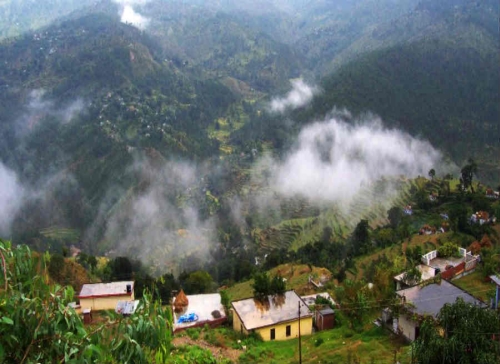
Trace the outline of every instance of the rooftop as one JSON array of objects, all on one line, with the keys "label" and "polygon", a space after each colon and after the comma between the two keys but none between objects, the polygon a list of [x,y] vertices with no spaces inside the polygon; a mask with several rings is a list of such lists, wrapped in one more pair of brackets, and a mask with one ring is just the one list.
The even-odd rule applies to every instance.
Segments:
[{"label": "rooftop", "polygon": [[262,327],[273,325],[277,323],[291,321],[299,318],[299,302],[300,304],[300,317],[310,317],[312,314],[304,301],[293,291],[287,291],[282,295],[268,296],[266,300],[262,301],[252,298],[231,302],[236,313],[247,330],[251,330]]},{"label": "rooftop", "polygon": [[[217,293],[213,294],[209,294],[189,295],[187,296],[189,303],[187,307],[181,312],[173,312],[173,321],[174,331],[198,325],[204,322],[208,322],[221,319],[226,318],[226,314],[222,304],[220,294]],[[198,320],[191,322],[178,323],[181,316],[192,313],[196,314]],[[216,318],[211,314],[215,311],[219,311],[221,317]],[[175,305],[175,297],[173,303]]]},{"label": "rooftop", "polygon": [[[435,275],[435,269],[436,268],[421,264],[416,266],[416,267],[419,271],[421,274],[421,280],[419,281],[424,281],[434,277]],[[401,282],[406,283],[404,279],[407,272],[404,272],[394,277],[395,280]]]},{"label": "rooftop", "polygon": [[323,309],[319,311],[322,316],[327,315],[333,314],[335,313],[333,309],[329,308],[324,308],[326,309]]},{"label": "rooftop", "polygon": [[127,285],[130,285],[132,292],[134,288],[134,281],[121,281],[119,282],[100,283],[90,284],[84,284],[77,298],[83,298],[102,297],[113,296],[132,295],[129,293],[127,293]]},{"label": "rooftop", "polygon": [[445,280],[441,280],[441,283],[435,283],[423,286],[416,286],[398,291],[395,293],[400,297],[406,297],[406,303],[412,303],[411,311],[420,315],[429,315],[436,316],[444,305],[448,303],[453,304],[460,296],[465,302],[477,305],[481,307],[487,307],[487,305],[481,301],[476,299],[468,293]]},{"label": "rooftop", "polygon": [[318,295],[328,300],[333,304],[335,304],[335,302],[329,294],[330,293],[324,292],[320,293],[318,293],[310,295],[305,296],[301,296],[301,299],[309,306],[311,306],[315,304],[315,301]]},{"label": "rooftop", "polygon": [[435,268],[439,268],[441,272],[445,271],[447,266],[451,266],[450,265],[454,267],[460,264],[464,261],[464,257],[448,257],[444,258],[436,258],[431,260],[429,264],[431,267]]},{"label": "rooftop", "polygon": [[500,286],[500,277],[496,275],[490,275],[489,278],[498,286]]}]

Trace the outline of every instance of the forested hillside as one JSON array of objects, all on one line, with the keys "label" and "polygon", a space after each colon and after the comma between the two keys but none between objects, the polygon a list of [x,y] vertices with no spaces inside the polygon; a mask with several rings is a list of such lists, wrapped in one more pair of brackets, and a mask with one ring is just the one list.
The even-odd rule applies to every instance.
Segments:
[{"label": "forested hillside", "polygon": [[[73,243],[92,253],[133,255],[149,261],[158,275],[167,266],[203,265],[207,257],[254,265],[255,253],[284,249],[296,250],[323,237],[326,232],[342,242],[361,219],[367,219],[373,228],[386,222],[386,212],[392,203],[407,204],[412,186],[399,174],[424,175],[431,168],[454,172],[471,156],[479,165],[478,174],[490,185],[498,180],[498,87],[499,81],[495,3],[452,0],[437,4],[427,1],[327,1],[217,2],[152,0],[143,2],[102,1],[57,7],[57,22],[43,15],[57,2],[24,13],[28,32],[0,43],[0,167],[9,182],[8,207],[0,227],[15,240],[56,251]],[[366,111],[380,115],[382,124],[371,131],[384,139],[390,132],[387,127],[408,132],[388,139],[407,154],[420,153],[417,164],[409,158],[389,163],[395,157],[377,149],[363,155],[361,166],[347,178],[337,164],[355,165],[362,148],[348,143],[332,148],[330,132],[347,132],[347,138],[358,140],[359,125],[377,118],[359,116]],[[295,164],[292,159],[310,147],[319,159]],[[401,169],[370,169],[372,152],[377,164],[398,165]],[[308,132],[323,140],[318,148],[308,144]],[[3,9],[20,15],[12,2],[4,2]],[[313,178],[325,165],[334,172]],[[20,30],[9,24],[5,34],[20,34]],[[296,174],[311,178],[306,189]],[[275,102],[285,105],[281,110],[272,109]],[[350,186],[336,185],[342,180],[351,181]],[[343,197],[330,192],[348,190]],[[381,170],[391,171],[391,176],[380,175]],[[307,92],[313,101],[300,99]],[[315,129],[320,120],[324,133]]]},{"label": "forested hillside", "polygon": [[333,106],[344,107],[355,112],[374,112],[379,115],[390,125],[407,130],[413,135],[419,135],[448,153],[450,157],[458,163],[472,156],[483,164],[482,172],[485,178],[495,178],[497,165],[495,159],[498,154],[499,117],[500,113],[499,94],[500,73],[498,52],[493,51],[492,39],[486,45],[465,40],[461,43],[436,40],[426,40],[371,53],[342,68],[323,83],[325,92],[314,101],[309,110],[301,115],[303,120],[309,120],[312,114],[318,116],[327,113]]}]

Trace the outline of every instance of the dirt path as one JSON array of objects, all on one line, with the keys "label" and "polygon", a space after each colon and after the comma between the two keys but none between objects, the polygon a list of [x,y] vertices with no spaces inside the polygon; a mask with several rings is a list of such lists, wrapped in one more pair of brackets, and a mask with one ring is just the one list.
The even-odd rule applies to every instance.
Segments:
[{"label": "dirt path", "polygon": [[243,352],[242,350],[233,349],[233,348],[214,346],[203,340],[194,340],[187,336],[180,337],[175,337],[172,342],[173,346],[177,347],[189,345],[195,345],[201,347],[201,348],[210,350],[213,355],[216,359],[227,358],[233,362],[237,362],[239,357]]}]

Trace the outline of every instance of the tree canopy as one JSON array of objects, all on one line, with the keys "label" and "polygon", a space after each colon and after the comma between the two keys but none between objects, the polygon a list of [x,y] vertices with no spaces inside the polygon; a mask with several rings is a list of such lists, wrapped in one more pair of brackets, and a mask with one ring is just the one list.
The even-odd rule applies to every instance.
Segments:
[{"label": "tree canopy", "polygon": [[[498,314],[494,311],[466,303],[460,298],[453,304],[448,304],[443,307],[437,317],[437,322],[429,318],[424,321],[420,329],[420,335],[413,345],[415,355],[418,363],[425,364],[480,364],[498,363],[500,358],[500,346],[499,342],[500,322]],[[443,329],[443,335],[440,334]]]}]

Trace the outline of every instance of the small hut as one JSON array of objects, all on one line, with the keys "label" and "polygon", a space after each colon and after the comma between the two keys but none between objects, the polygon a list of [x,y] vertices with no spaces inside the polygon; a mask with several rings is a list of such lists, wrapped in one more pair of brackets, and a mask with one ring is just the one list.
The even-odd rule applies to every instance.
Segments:
[{"label": "small hut", "polygon": [[181,312],[189,305],[189,301],[182,288],[175,298],[174,303],[174,311],[177,312]]}]

